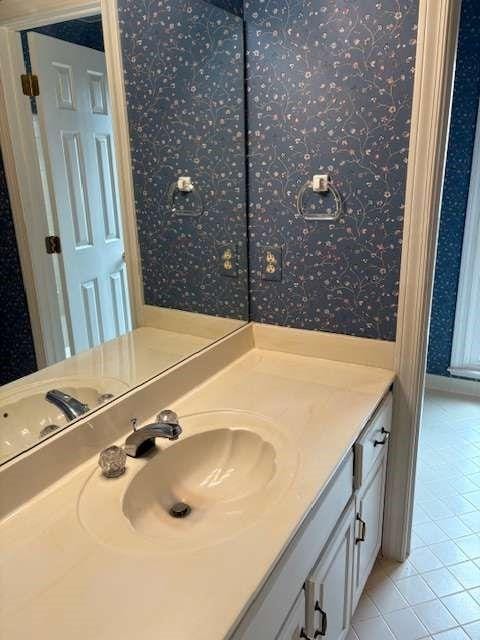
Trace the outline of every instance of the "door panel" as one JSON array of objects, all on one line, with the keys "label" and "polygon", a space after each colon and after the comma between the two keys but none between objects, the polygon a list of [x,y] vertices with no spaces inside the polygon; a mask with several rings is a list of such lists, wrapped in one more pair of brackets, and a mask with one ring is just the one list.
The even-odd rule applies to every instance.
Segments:
[{"label": "door panel", "polygon": [[97,155],[97,162],[100,179],[101,199],[103,217],[105,229],[105,241],[120,240],[120,223],[119,219],[115,183],[115,178],[111,140],[111,135],[96,134],[95,139]]},{"label": "door panel", "polygon": [[103,342],[102,321],[99,300],[98,281],[95,279],[82,284],[82,290],[84,306],[84,313],[86,321],[86,327],[88,346],[90,348],[97,346]]},{"label": "door panel", "polygon": [[75,249],[81,249],[92,245],[92,228],[88,202],[87,188],[83,153],[81,149],[80,132],[68,133],[62,132],[62,138],[70,208],[69,213],[71,217],[71,221],[75,236]]},{"label": "door panel", "polygon": [[356,508],[357,516],[357,522],[364,530],[361,541],[358,537],[355,547],[354,578],[354,588],[353,607],[355,608],[361,595],[367,579],[373,567],[381,546],[383,521],[387,451],[384,450],[376,465],[372,470],[363,488],[358,492]]},{"label": "door panel", "polygon": [[333,537],[322,554],[317,565],[305,583],[307,604],[306,626],[308,635],[314,638],[325,638],[329,640],[344,640],[349,630],[351,618],[353,549],[354,541],[354,504],[353,499],[336,528]]}]

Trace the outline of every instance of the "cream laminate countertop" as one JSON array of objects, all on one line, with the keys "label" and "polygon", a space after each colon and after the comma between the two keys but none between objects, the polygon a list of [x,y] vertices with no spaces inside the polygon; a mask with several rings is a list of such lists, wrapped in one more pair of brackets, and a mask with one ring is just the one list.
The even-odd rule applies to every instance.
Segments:
[{"label": "cream laminate countertop", "polygon": [[298,451],[298,469],[283,497],[271,506],[253,525],[215,546],[169,553],[124,552],[96,541],[81,525],[77,513],[78,495],[95,468],[97,459],[88,461],[10,516],[0,525],[1,563],[0,639],[73,640],[164,640],[223,640],[232,632],[319,495],[351,447],[392,382],[395,374],[386,370],[264,350],[254,348],[173,404],[180,416],[197,412],[235,409],[254,412],[270,419]]}]

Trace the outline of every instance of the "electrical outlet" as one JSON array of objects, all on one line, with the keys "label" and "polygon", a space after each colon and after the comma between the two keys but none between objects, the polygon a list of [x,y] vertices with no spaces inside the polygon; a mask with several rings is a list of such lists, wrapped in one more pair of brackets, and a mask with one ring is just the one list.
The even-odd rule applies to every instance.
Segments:
[{"label": "electrical outlet", "polygon": [[282,281],[282,247],[264,247],[262,255],[262,279],[270,281]]},{"label": "electrical outlet", "polygon": [[221,275],[228,277],[238,277],[238,250],[235,244],[231,243],[232,244],[224,244],[219,246],[220,270]]}]

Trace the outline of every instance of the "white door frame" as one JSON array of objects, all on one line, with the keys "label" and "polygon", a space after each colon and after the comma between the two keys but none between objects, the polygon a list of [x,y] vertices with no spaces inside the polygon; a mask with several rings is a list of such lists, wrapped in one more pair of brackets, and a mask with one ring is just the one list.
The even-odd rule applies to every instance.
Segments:
[{"label": "white door frame", "polygon": [[469,312],[473,305],[474,310],[480,302],[480,247],[479,243],[480,237],[480,100],[477,115],[476,131],[472,162],[462,253],[460,275],[458,289],[451,359],[449,371],[454,375],[477,380],[479,376],[478,365],[474,360],[475,356],[472,352],[473,345],[478,343],[479,333],[478,318]]},{"label": "white door frame", "polygon": [[[384,553],[402,561],[409,553],[417,446],[424,385],[429,322],[442,184],[444,168],[460,7],[458,0],[419,0],[419,23],[411,134],[407,178],[407,187],[395,359],[395,366],[398,375],[387,483]],[[14,28],[23,28],[93,13],[101,9],[110,89],[112,100],[122,207],[124,218],[130,285],[134,303],[135,324],[141,324],[143,300],[135,225],[133,187],[116,0],[3,0],[0,4],[0,26]],[[14,171],[13,150],[4,131],[1,143],[8,162],[9,187],[12,191],[12,208],[21,212],[21,199]],[[6,52],[0,40],[0,60]],[[0,85],[0,108],[2,98]]]},{"label": "white door frame", "polygon": [[[32,151],[34,142],[32,118],[29,104],[20,88],[19,75],[24,72],[24,61],[17,31],[101,12],[115,143],[115,156],[118,178],[129,292],[134,327],[142,324],[144,302],[136,224],[129,138],[116,0],[4,0],[0,6],[0,139],[12,211],[38,366],[42,368],[54,354],[46,352],[45,344],[55,344],[56,328],[55,318],[60,318],[54,311],[59,301],[48,299],[39,284],[43,278],[54,279],[51,261],[43,259],[43,271],[36,280],[31,258],[27,229],[38,238],[47,235],[46,230],[42,228],[32,230],[32,220],[46,218],[32,214],[44,202],[36,156]],[[62,347],[56,344],[55,354]]]},{"label": "white door frame", "polygon": [[441,199],[447,146],[461,3],[456,0],[420,0],[411,132],[407,177],[405,215],[395,356],[395,368],[397,376],[391,443],[389,457],[385,511],[383,549],[385,556],[402,561],[409,555],[415,481],[416,460],[424,389],[429,326]]}]

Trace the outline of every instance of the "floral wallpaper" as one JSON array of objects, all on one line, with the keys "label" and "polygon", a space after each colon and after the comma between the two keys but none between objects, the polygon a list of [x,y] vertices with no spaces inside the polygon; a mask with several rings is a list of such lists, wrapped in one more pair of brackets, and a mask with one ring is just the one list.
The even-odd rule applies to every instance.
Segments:
[{"label": "floral wallpaper", "polygon": [[[145,3],[134,0],[119,0],[119,10],[138,227],[146,304],[243,319],[248,319],[248,280],[246,230],[244,65],[243,26],[241,18],[201,0],[155,0]],[[172,192],[171,187],[180,176],[190,176],[196,189],[191,195]],[[227,249],[232,256],[230,271],[223,269],[222,257]],[[173,210],[192,213],[197,215],[176,215]]]},{"label": "floral wallpaper", "polygon": [[460,271],[465,220],[468,198],[471,167],[480,94],[480,57],[478,51],[478,44],[480,37],[480,5],[477,0],[463,0],[458,46],[450,130],[440,224],[430,328],[427,372],[448,377],[453,336],[459,275]]},{"label": "floral wallpaper", "polygon": [[19,377],[32,373],[37,369],[26,299],[20,267],[15,234],[2,158],[0,153],[0,227],[2,231],[0,235],[0,298],[2,302],[2,312],[0,316],[0,385],[10,382]]},{"label": "floral wallpaper", "polygon": [[[249,205],[251,318],[257,321],[390,340],[395,338],[401,248],[416,39],[417,0],[246,0],[244,5],[247,39],[247,70],[249,138]],[[297,212],[296,199],[300,187],[315,173],[329,173],[343,198],[343,214],[337,222],[307,221]],[[266,245],[282,247],[283,277],[281,283],[262,279],[263,259]]]}]

